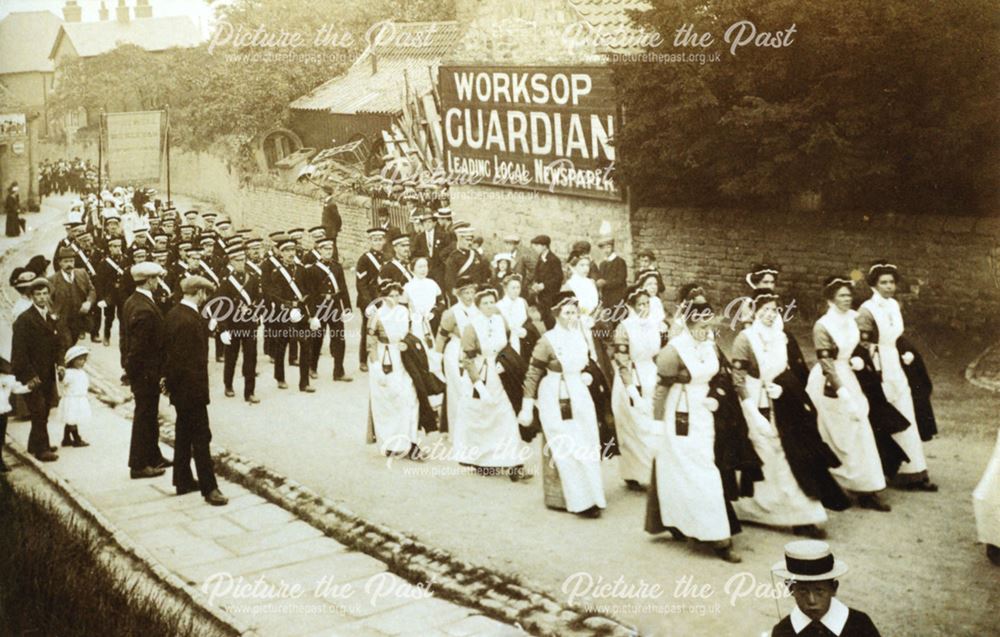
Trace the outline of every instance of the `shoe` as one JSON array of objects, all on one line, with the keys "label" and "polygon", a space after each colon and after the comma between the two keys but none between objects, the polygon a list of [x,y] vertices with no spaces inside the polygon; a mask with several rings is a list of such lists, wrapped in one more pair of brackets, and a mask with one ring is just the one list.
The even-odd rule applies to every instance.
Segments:
[{"label": "shoe", "polygon": [[166,469],[150,467],[147,467],[142,469],[136,470],[134,469],[130,471],[130,475],[131,479],[142,479],[158,477],[164,475]]},{"label": "shoe", "polygon": [[793,526],[793,534],[796,535],[809,537],[815,539],[825,539],[827,535],[826,531],[820,527],[814,524],[807,525],[803,525]]},{"label": "shoe", "polygon": [[367,363],[361,363],[359,366],[359,371],[363,373],[367,373],[368,371],[368,367]]},{"label": "shoe", "polygon": [[52,462],[58,460],[59,456],[55,453],[51,451],[46,451],[36,455],[36,457],[39,461],[46,462]]},{"label": "shoe", "polygon": [[725,561],[731,563],[738,563],[742,562],[742,557],[735,551],[731,545],[726,547],[714,549],[716,555]]},{"label": "shoe", "polygon": [[278,389],[279,389],[283,390],[288,388],[288,387],[287,383],[283,381],[279,381],[277,384]]},{"label": "shoe", "polygon": [[638,481],[634,480],[625,480],[625,484],[627,489],[631,491],[641,492],[645,492],[646,488],[639,483]]},{"label": "shoe", "polygon": [[55,453],[58,449],[58,447],[54,446],[50,446],[48,450],[49,450],[49,452]]},{"label": "shoe", "polygon": [[576,515],[580,517],[592,519],[601,518],[601,509],[595,505],[583,511],[577,512]]},{"label": "shoe", "polygon": [[916,491],[931,492],[937,492],[939,489],[937,485],[933,483],[928,480],[924,480],[924,481],[913,484],[908,487],[908,490]]},{"label": "shoe", "polygon": [[102,341],[103,345],[107,347],[108,346],[110,346],[110,338],[108,337],[104,337]]},{"label": "shoe", "polygon": [[[64,426],[64,436],[61,443],[61,447],[68,447],[73,446],[73,440],[71,435],[69,426]],[[56,451],[53,447],[52,451]]]},{"label": "shoe", "polygon": [[861,508],[884,512],[891,512],[891,506],[881,501],[877,495],[873,494],[865,494],[858,498],[858,503]]},{"label": "shoe", "polygon": [[225,389],[224,395],[227,397],[233,397],[236,395],[235,394],[234,390],[230,389]]},{"label": "shoe", "polygon": [[343,373],[339,374],[335,374],[333,377],[333,382],[352,382],[353,378]]},{"label": "shoe", "polygon": [[314,380],[318,378],[318,375],[316,371],[310,371],[309,374],[310,379],[312,379]]},{"label": "shoe", "polygon": [[247,403],[254,404],[258,404],[261,402],[259,398],[258,399],[255,395],[251,395],[245,399]]},{"label": "shoe", "polygon": [[302,387],[301,386],[300,391],[307,393],[315,393],[316,391],[315,387],[309,386],[305,386],[307,387]]},{"label": "shoe", "polygon": [[74,431],[72,433],[73,443],[72,441],[72,446],[77,448],[88,447],[91,445],[80,437],[79,433],[76,427],[74,427]]},{"label": "shoe", "polygon": [[512,468],[509,474],[509,478],[511,482],[519,482],[531,480],[534,476],[534,474],[526,471],[523,466],[517,466]]},{"label": "shoe", "polygon": [[165,458],[161,458],[161,461],[154,465],[154,468],[161,469],[165,470],[173,466],[172,460]]},{"label": "shoe", "polygon": [[215,489],[207,495],[203,497],[207,503],[213,506],[223,506],[228,503],[228,499],[217,489]]},{"label": "shoe", "polygon": [[176,494],[180,496],[200,490],[200,483],[196,480],[192,480],[189,484],[182,486],[176,486]]}]

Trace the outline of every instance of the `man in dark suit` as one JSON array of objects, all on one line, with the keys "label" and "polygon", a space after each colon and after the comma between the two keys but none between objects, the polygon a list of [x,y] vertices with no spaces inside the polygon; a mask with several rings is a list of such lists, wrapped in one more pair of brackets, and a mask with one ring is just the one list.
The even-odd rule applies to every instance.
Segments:
[{"label": "man in dark suit", "polygon": [[520,237],[515,234],[510,234],[504,237],[504,242],[511,259],[511,272],[520,275],[522,279],[522,283],[525,288],[529,288],[533,277],[534,271],[535,259],[534,255],[526,254],[526,251],[520,247]]},{"label": "man in dark suit", "polygon": [[533,277],[533,282],[530,287],[535,303],[549,328],[552,319],[550,309],[555,302],[563,281],[562,265],[558,257],[550,251],[551,239],[546,235],[537,235],[530,243],[538,252],[538,256]]},{"label": "man in dark suit", "polygon": [[49,311],[51,283],[42,277],[36,277],[28,289],[33,306],[20,314],[13,323],[11,362],[12,372],[18,381],[30,389],[25,399],[30,413],[31,427],[28,443],[28,451],[41,461],[50,462],[59,459],[51,445],[47,429],[49,414],[55,396],[57,375],[62,373],[61,361],[64,354],[63,340],[59,336],[57,323]]},{"label": "man in dark suit", "polygon": [[624,316],[622,310],[628,284],[627,273],[627,265],[624,259],[615,253],[614,246],[614,240],[610,237],[602,237],[598,242],[598,247],[604,253],[604,258],[598,266],[598,276],[597,285],[601,294],[602,306],[606,310],[610,328],[613,329]]},{"label": "man in dark suit", "polygon": [[51,300],[51,309],[60,326],[64,350],[75,344],[82,335],[89,331],[89,314],[96,301],[96,293],[87,270],[75,267],[77,255],[71,248],[62,248],[57,253],[56,267],[57,271],[48,278],[52,285]]},{"label": "man in dark suit", "polygon": [[450,244],[451,238],[447,231],[441,230],[432,215],[424,213],[419,220],[423,228],[413,236],[412,253],[412,258],[423,257],[428,259],[429,272],[428,276],[436,282],[443,288],[445,281],[445,256]]},{"label": "man in dark suit", "polygon": [[93,282],[95,287],[97,301],[97,305],[103,312],[103,342],[105,346],[109,345],[112,325],[116,317],[121,321],[121,310],[126,294],[129,276],[126,272],[127,267],[123,251],[123,240],[119,237],[110,237],[107,241],[107,255],[95,266],[97,274]]},{"label": "man in dark suit", "polygon": [[[215,285],[203,277],[195,275],[182,281],[183,300],[168,312],[164,327],[165,342],[164,373],[165,389],[176,411],[176,450],[172,482],[179,496],[199,489],[207,503],[216,506],[226,505],[228,501],[218,488],[210,451],[211,433],[207,409],[209,402],[208,361],[208,342],[209,332],[206,319],[201,315],[200,309],[215,291]],[[196,467],[198,479],[194,479],[191,469],[192,457]]]},{"label": "man in dark suit", "polygon": [[392,259],[384,263],[379,273],[380,284],[388,280],[394,281],[403,286],[412,279],[412,275],[409,269],[410,255],[410,238],[404,235],[395,238],[392,243],[394,255]]},{"label": "man in dark suit", "polygon": [[446,277],[444,290],[451,300],[455,298],[453,291],[460,277],[469,277],[475,284],[480,285],[488,283],[491,275],[490,268],[479,253],[473,247],[474,229],[466,222],[455,223],[454,229],[456,236],[456,247],[448,256],[445,269]]},{"label": "man in dark suit", "polygon": [[222,281],[218,296],[226,298],[228,302],[222,306],[223,315],[217,317],[221,340],[225,346],[224,363],[224,376],[225,396],[234,397],[233,382],[237,360],[242,352],[243,358],[242,373],[244,384],[244,401],[257,405],[260,401],[255,394],[258,319],[253,315],[261,298],[261,286],[259,278],[248,269],[245,249],[240,243],[227,248],[230,272]]},{"label": "man in dark suit", "polygon": [[342,218],[339,212],[339,209],[331,194],[324,201],[324,205],[322,215],[322,225],[326,232],[326,238],[332,238],[334,242],[334,254],[337,255],[337,238],[342,228]]},{"label": "man in dark suit", "polygon": [[384,260],[383,251],[386,235],[384,230],[380,228],[370,228],[367,232],[369,244],[369,250],[360,256],[355,269],[356,275],[357,307],[361,310],[362,320],[359,350],[359,368],[361,372],[367,372],[367,346],[368,306],[379,297],[379,289],[378,278]]},{"label": "man in dark suit", "polygon": [[133,479],[156,477],[164,473],[170,462],[163,457],[159,447],[159,433],[158,410],[164,346],[163,327],[163,316],[154,299],[154,292],[159,286],[159,280],[165,272],[157,263],[143,262],[132,266],[130,273],[137,287],[123,306],[119,340],[123,365],[130,382],[135,402],[129,460],[130,474]]},{"label": "man in dark suit", "polygon": [[313,372],[317,371],[324,335],[329,329],[330,337],[330,352],[334,362],[333,381],[349,382],[353,379],[345,374],[344,363],[346,344],[344,324],[345,318],[351,307],[351,301],[342,266],[334,259],[335,247],[333,239],[327,238],[317,241],[316,246],[320,259],[304,271],[304,285],[308,299],[310,314],[320,322],[320,328],[314,332],[312,345],[310,349],[312,354],[311,367]]},{"label": "man in dark suit", "polygon": [[299,391],[314,393],[316,388],[309,386],[310,375],[309,332],[319,326],[309,325],[314,322],[307,315],[306,295],[302,288],[301,266],[296,264],[296,242],[289,237],[284,237],[278,245],[279,259],[263,283],[264,295],[274,304],[279,321],[275,323],[276,333],[274,337],[273,352],[275,361],[274,376],[279,389],[287,389],[285,375],[285,353],[291,343],[297,343],[299,355],[294,363],[289,363],[299,367]]}]

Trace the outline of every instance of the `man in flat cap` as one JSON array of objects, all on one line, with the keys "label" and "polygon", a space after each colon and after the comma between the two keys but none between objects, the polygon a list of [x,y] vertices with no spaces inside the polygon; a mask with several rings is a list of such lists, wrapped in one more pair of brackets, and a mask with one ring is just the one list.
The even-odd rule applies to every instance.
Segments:
[{"label": "man in flat cap", "polygon": [[56,380],[61,371],[61,363],[65,348],[58,332],[59,326],[49,309],[51,283],[44,278],[25,272],[26,281],[17,287],[27,290],[32,306],[19,314],[13,324],[11,359],[12,372],[17,380],[31,391],[25,397],[30,415],[31,427],[28,443],[28,452],[45,463],[59,459],[50,443],[47,426],[50,412],[56,393]]},{"label": "man in flat cap", "polygon": [[122,363],[131,386],[135,402],[129,460],[130,474],[133,479],[151,478],[162,475],[170,462],[164,458],[160,450],[158,412],[164,348],[163,315],[153,296],[165,271],[158,265],[147,261],[132,266],[130,273],[135,283],[135,290],[123,306],[119,337]]},{"label": "man in flat cap", "polygon": [[[165,353],[163,367],[165,389],[177,413],[175,429],[176,436],[173,481],[178,496],[198,490],[209,504],[216,506],[226,505],[228,501],[218,488],[210,451],[211,433],[207,408],[210,401],[208,375],[208,323],[201,313],[201,308],[215,291],[214,283],[201,276],[193,275],[181,281],[183,299],[169,311],[165,320]],[[192,457],[197,471],[197,481],[193,476],[191,468]]]},{"label": "man in flat cap", "polygon": [[90,310],[96,302],[96,293],[90,277],[86,270],[75,267],[77,255],[72,249],[64,247],[57,253],[55,262],[56,270],[48,279],[52,285],[51,296],[51,309],[61,328],[64,350],[76,344],[81,336],[89,331]]}]

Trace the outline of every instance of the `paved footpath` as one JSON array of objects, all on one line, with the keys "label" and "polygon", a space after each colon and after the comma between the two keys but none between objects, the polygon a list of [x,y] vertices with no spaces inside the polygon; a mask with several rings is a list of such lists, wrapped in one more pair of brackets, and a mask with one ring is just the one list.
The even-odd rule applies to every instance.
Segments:
[{"label": "paved footpath", "polygon": [[[198,493],[176,496],[171,485],[171,473],[149,480],[129,480],[127,464],[131,423],[114,410],[92,397],[93,423],[80,432],[91,447],[59,449],[60,460],[44,465],[46,470],[67,481],[84,498],[168,569],[198,591],[207,603],[240,618],[240,622],[267,636],[396,636],[502,636],[523,634],[519,630],[433,596],[433,584],[416,586],[387,571],[383,562],[348,548],[283,509],[234,484],[220,479],[220,490],[231,499],[226,507],[209,507]],[[9,433],[16,448],[24,451],[29,431],[28,422],[10,422]],[[62,425],[55,409],[48,427],[54,444],[61,440]],[[58,212],[46,206],[40,214],[29,217],[29,223],[43,223]],[[16,249],[16,243],[6,239],[0,242],[0,250]],[[9,308],[3,308],[3,329],[9,329]],[[160,409],[171,409],[163,400]]]}]

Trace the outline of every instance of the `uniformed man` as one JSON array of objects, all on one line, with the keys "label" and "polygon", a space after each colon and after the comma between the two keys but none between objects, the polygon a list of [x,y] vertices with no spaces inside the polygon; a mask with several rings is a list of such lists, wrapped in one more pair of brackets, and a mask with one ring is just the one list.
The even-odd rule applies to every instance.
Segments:
[{"label": "uniformed man", "polygon": [[436,282],[443,288],[445,281],[445,261],[444,257],[448,251],[451,238],[447,231],[441,230],[431,213],[423,212],[420,217],[421,231],[416,234],[412,246],[412,257],[427,257],[429,269],[428,276]]},{"label": "uniformed man", "polygon": [[[153,292],[154,300],[162,312],[166,313],[173,305],[175,296],[173,288],[171,288],[165,277],[159,277],[158,282],[158,286]],[[157,250],[152,253],[152,261],[161,267],[166,273],[169,263],[169,252],[165,250]]]},{"label": "uniformed man", "polygon": [[311,369],[314,374],[318,371],[318,363],[325,333],[330,332],[330,352],[334,362],[333,381],[349,382],[353,379],[345,374],[344,363],[346,346],[345,331],[345,321],[352,305],[342,266],[335,260],[335,246],[333,238],[322,238],[315,243],[319,259],[306,269],[304,275],[304,286],[309,299],[311,315],[319,320],[320,328],[315,331],[310,348],[311,358]]},{"label": "uniformed man", "polygon": [[[308,353],[309,344],[306,340],[309,330],[318,329],[319,325],[314,318],[308,316],[307,300],[302,288],[302,279],[299,266],[295,265],[295,254],[296,242],[289,237],[284,237],[278,244],[279,260],[264,282],[264,293],[274,304],[279,320],[275,321],[274,352],[274,376],[280,390],[288,387],[285,381],[285,352],[290,341],[298,341],[300,352]],[[316,390],[309,385],[309,356],[300,356],[298,361],[299,371],[299,391],[312,393]]]},{"label": "uniformed man", "polygon": [[224,305],[225,315],[217,318],[220,331],[220,338],[225,346],[224,371],[225,396],[230,397],[235,396],[233,385],[236,363],[241,351],[243,356],[242,373],[244,384],[243,398],[247,403],[256,404],[260,402],[255,393],[258,318],[254,314],[261,298],[260,280],[247,267],[246,249],[240,245],[234,245],[226,249],[230,270],[223,279],[218,295],[230,301]]},{"label": "uniformed man", "polygon": [[318,249],[318,242],[326,238],[326,229],[322,226],[314,226],[307,231],[311,239],[312,247],[303,253],[302,260],[303,264],[308,266],[313,264],[320,260],[320,255]]},{"label": "uniformed man", "polygon": [[402,235],[392,240],[394,256],[383,265],[379,273],[379,277],[383,282],[386,280],[392,280],[404,285],[412,279],[412,274],[409,269],[410,253],[410,237]]},{"label": "uniformed man", "polygon": [[[199,260],[198,267],[194,269],[193,274],[204,277],[212,283],[217,291],[221,283],[221,266],[217,264],[210,264],[211,255],[215,248],[216,233],[212,231],[204,231],[199,239],[201,250],[201,256]],[[215,343],[215,362],[224,362],[224,351],[225,347],[221,340],[216,323],[210,322],[209,331],[213,336]]]},{"label": "uniformed man", "polygon": [[367,231],[369,250],[360,256],[356,266],[356,276],[357,306],[362,313],[361,340],[359,348],[359,370],[367,373],[367,346],[368,306],[378,298],[378,279],[382,264],[386,234],[384,229],[375,227]]},{"label": "uniformed man", "polygon": [[453,298],[453,289],[458,279],[463,276],[468,277],[478,285],[489,283],[490,269],[480,254],[472,246],[474,230],[467,222],[455,223],[455,231],[457,239],[456,247],[447,258],[445,270],[446,274],[445,291]]},{"label": "uniformed man", "polygon": [[127,282],[132,279],[125,270],[129,267],[125,260],[123,250],[123,240],[120,236],[107,239],[107,255],[96,265],[96,275],[94,280],[97,297],[97,306],[103,314],[103,344],[108,347],[110,340],[111,329],[116,316],[120,318],[122,305],[131,291]]}]

